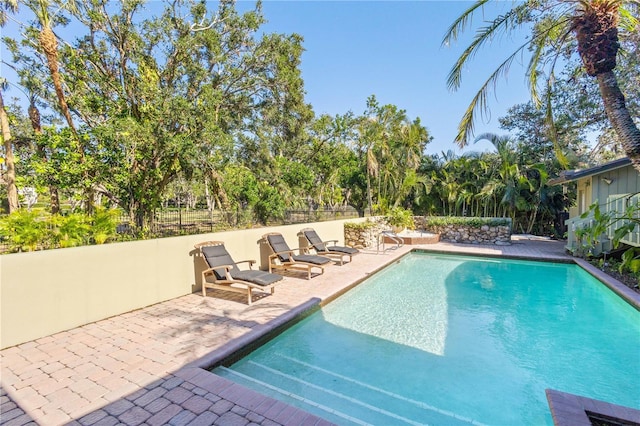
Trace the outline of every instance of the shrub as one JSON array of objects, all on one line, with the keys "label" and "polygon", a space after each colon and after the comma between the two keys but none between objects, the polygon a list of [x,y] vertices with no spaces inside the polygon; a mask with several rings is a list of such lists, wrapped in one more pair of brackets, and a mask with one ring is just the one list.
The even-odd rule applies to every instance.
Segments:
[{"label": "shrub", "polygon": [[93,243],[98,244],[103,244],[107,241],[116,237],[117,235],[117,227],[119,216],[119,210],[98,208],[91,219],[91,226],[89,230],[90,237]]},{"label": "shrub", "polygon": [[377,227],[379,225],[375,222],[371,221],[368,218],[366,221],[358,223],[349,222],[345,222],[344,225],[345,230],[364,231],[373,228]]},{"label": "shrub", "polygon": [[51,233],[47,222],[47,218],[41,211],[29,211],[20,209],[0,219],[0,234],[4,243],[7,245],[10,252],[33,251],[49,244]]},{"label": "shrub", "polygon": [[87,243],[90,226],[87,222],[88,219],[86,215],[78,213],[71,213],[67,215],[56,215],[51,218],[52,223],[54,226],[53,233],[54,243],[55,245],[63,248],[80,246]]},{"label": "shrub", "polygon": [[0,241],[8,246],[8,252],[34,251],[40,249],[45,249],[73,247],[89,244],[102,244],[116,236],[117,222],[119,213],[115,210],[98,209],[93,216],[77,213],[71,213],[67,215],[50,215],[38,210],[29,211],[22,209],[0,218]]},{"label": "shrub", "polygon": [[474,228],[480,228],[483,226],[511,226],[511,218],[493,218],[465,217],[445,216],[443,217],[425,217],[425,226],[433,226],[435,227],[451,225],[459,225],[468,226]]},{"label": "shrub", "polygon": [[395,207],[388,211],[387,215],[385,216],[385,220],[392,226],[401,228],[405,228],[414,229],[415,225],[412,211],[405,209],[401,207]]}]

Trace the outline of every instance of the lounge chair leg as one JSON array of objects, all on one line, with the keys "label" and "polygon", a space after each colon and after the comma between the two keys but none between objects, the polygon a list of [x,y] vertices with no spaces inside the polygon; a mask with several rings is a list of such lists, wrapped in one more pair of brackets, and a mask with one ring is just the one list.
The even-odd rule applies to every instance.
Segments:
[{"label": "lounge chair leg", "polygon": [[251,288],[248,288],[247,291],[248,301],[248,305],[251,305],[252,303],[252,295]]}]

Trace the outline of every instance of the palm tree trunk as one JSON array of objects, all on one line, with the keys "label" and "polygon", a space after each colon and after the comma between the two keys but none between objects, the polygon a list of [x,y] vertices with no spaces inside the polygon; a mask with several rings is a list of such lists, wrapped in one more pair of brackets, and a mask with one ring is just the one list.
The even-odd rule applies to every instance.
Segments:
[{"label": "palm tree trunk", "polygon": [[604,103],[606,113],[624,149],[626,154],[632,162],[635,169],[640,171],[640,131],[633,121],[625,104],[625,99],[619,87],[614,73],[610,70],[609,72],[601,73],[596,76]]},{"label": "palm tree trunk", "polygon": [[42,29],[39,37],[39,41],[42,47],[46,57],[48,66],[60,108],[63,115],[73,133],[77,136],[76,131],[66,100],[63,89],[58,63],[57,41],[52,29],[45,25]]},{"label": "palm tree trunk", "polygon": [[370,215],[373,215],[372,206],[372,195],[370,177],[368,172],[367,175],[367,197],[369,212]]},{"label": "palm tree trunk", "polygon": [[0,92],[0,125],[5,148],[6,177],[8,205],[9,213],[16,211],[19,207],[18,202],[18,196],[16,183],[15,164],[12,148],[12,136],[10,131],[8,117],[4,105],[2,94]]}]

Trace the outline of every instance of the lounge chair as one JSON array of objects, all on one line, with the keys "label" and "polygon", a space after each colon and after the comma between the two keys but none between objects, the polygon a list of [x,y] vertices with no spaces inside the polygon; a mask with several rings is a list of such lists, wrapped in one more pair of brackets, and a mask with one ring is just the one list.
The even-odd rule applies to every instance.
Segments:
[{"label": "lounge chair", "polygon": [[[358,254],[360,250],[350,247],[336,245],[339,240],[334,240],[322,241],[315,230],[311,228],[303,228],[298,234],[301,247],[311,247],[319,255],[326,256],[336,260],[340,265],[343,265],[347,256],[350,263],[352,260],[354,255]],[[328,245],[329,243],[333,243],[333,245]]]},{"label": "lounge chair", "polygon": [[[290,249],[283,236],[278,233],[269,233],[262,236],[263,240],[267,243],[272,252],[269,256],[269,273],[276,269],[280,269],[285,271],[296,270],[307,272],[307,279],[311,279],[312,273],[312,269],[316,268],[320,270],[320,274],[324,274],[324,265],[328,264],[333,261],[329,258],[324,256],[305,254],[296,255],[292,249]],[[302,249],[294,249],[299,251]]]},{"label": "lounge chair", "polygon": [[[251,267],[255,262],[255,260],[248,260],[237,262],[234,261],[224,246],[224,243],[219,241],[207,241],[195,245],[195,248],[199,250],[203,258],[207,264],[208,268],[202,272],[202,290],[203,296],[206,296],[206,289],[209,288],[239,293],[246,294],[248,299],[248,304],[252,304],[252,289],[258,289],[264,292],[270,291],[273,295],[275,284],[283,278],[281,275],[274,274],[258,270],[252,270]],[[237,265],[244,262],[249,263],[249,270],[240,270]]]}]

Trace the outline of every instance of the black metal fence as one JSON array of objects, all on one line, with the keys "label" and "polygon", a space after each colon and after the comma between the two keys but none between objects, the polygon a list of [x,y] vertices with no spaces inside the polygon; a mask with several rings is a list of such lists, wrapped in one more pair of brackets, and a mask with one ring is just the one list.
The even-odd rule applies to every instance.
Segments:
[{"label": "black metal fence", "polygon": [[[154,236],[188,235],[226,230],[236,228],[245,228],[263,225],[255,221],[250,211],[244,210],[239,210],[231,212],[210,211],[206,209],[199,209],[171,208],[156,211],[150,231]],[[282,219],[276,219],[268,221],[267,226],[272,226],[325,221],[354,218],[358,218],[358,212],[351,207],[336,209],[324,208],[312,210],[286,210]],[[118,233],[127,233],[133,231],[135,225],[130,222],[128,215],[123,215],[118,226]]]}]

